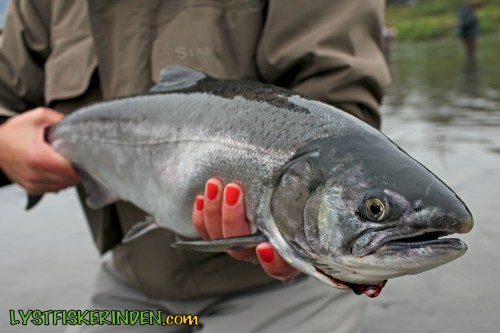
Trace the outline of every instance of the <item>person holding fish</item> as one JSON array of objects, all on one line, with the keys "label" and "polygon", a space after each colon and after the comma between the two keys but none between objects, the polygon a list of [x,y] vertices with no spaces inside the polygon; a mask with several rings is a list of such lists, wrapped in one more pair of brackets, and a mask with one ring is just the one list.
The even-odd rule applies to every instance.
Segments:
[{"label": "person holding fish", "polygon": [[[321,1],[313,3],[303,0],[285,2],[248,0],[222,2],[214,1],[78,1],[64,2],[21,0],[10,2],[0,49],[0,104],[4,122],[0,126],[0,168],[9,180],[20,185],[33,195],[59,191],[79,184],[83,175],[45,141],[47,130],[76,109],[99,101],[146,93],[159,79],[160,70],[169,64],[180,64],[200,70],[218,78],[242,79],[272,83],[335,106],[378,128],[380,124],[379,106],[390,77],[380,46],[384,6],[384,1]],[[96,210],[83,206],[97,247],[102,254],[112,250],[112,260],[103,262],[89,307],[95,309],[161,309],[165,314],[186,312],[200,315],[200,332],[218,331],[223,332],[361,332],[364,301],[348,292],[328,288],[300,273],[284,260],[268,242],[261,243],[256,248],[227,251],[228,255],[184,251],[170,247],[177,235],[166,229],[156,229],[126,243],[121,240],[141,221],[147,221],[147,214],[128,202],[118,201]],[[244,185],[237,180],[225,184],[215,176],[207,180],[204,191],[193,197],[192,220],[201,237],[206,240],[248,235],[252,231],[245,217]],[[136,332],[138,327],[118,326],[68,327],[68,332]],[[141,326],[140,332],[192,332],[195,328],[183,327]],[[84,189],[78,185],[79,196],[85,198]]]}]

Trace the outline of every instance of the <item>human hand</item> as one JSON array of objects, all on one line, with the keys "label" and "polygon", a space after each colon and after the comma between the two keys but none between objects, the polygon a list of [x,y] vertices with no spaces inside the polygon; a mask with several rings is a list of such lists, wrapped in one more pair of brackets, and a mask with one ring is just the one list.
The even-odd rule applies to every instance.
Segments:
[{"label": "human hand", "polygon": [[[207,240],[250,235],[250,230],[249,225],[245,218],[245,208],[242,188],[234,183],[227,184],[225,188],[219,180],[212,178],[206,182],[204,195],[197,195],[193,209],[192,218],[195,227],[203,239]],[[254,261],[258,260],[267,274],[288,283],[297,275],[298,271],[283,260],[279,254],[274,250],[270,243],[264,242],[253,248],[234,251],[227,251],[229,255],[236,259],[241,260]]]},{"label": "human hand", "polygon": [[29,194],[38,195],[47,192],[55,192],[78,183],[80,179],[70,163],[55,151],[44,139],[45,129],[61,120],[64,115],[52,109],[40,107],[26,112],[12,118],[0,126],[0,167],[9,179],[26,189]]}]

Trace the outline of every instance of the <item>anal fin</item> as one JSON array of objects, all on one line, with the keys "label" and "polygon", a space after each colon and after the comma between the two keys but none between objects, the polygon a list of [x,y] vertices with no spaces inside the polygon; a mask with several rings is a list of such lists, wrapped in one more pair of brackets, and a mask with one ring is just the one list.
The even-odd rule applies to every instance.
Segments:
[{"label": "anal fin", "polygon": [[153,217],[149,216],[148,215],[144,221],[137,222],[137,223],[126,233],[122,239],[121,243],[127,243],[142,236],[147,233],[151,231],[162,227],[157,223]]}]

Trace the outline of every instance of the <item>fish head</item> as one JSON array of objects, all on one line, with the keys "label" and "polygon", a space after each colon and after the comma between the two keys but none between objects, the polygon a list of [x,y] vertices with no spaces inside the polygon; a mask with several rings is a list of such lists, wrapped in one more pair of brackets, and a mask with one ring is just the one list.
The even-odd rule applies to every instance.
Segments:
[{"label": "fish head", "polygon": [[410,274],[416,274],[436,267],[451,261],[463,255],[468,248],[460,239],[444,237],[452,234],[469,232],[473,225],[472,215],[461,199],[437,177],[379,132],[370,131],[366,133],[338,138],[326,138],[310,145],[294,158],[282,173],[274,192],[271,210],[277,227],[290,247],[306,260],[299,265],[313,265],[307,269],[320,280],[338,287],[348,287],[359,293],[364,293],[373,297],[379,294],[387,279]]}]

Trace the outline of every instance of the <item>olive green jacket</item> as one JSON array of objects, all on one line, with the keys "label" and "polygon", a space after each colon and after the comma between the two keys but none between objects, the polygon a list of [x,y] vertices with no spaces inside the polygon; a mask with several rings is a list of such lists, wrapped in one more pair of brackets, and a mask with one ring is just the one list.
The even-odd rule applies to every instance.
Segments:
[{"label": "olive green jacket", "polygon": [[[225,0],[150,0],[146,1],[124,0],[13,0],[8,10],[0,46],[0,113],[8,111],[21,112],[43,105],[68,113],[81,106],[98,100],[143,93],[153,85],[163,67],[176,63],[199,69],[215,77],[258,80],[289,88],[308,96],[338,106],[377,127],[381,124],[378,111],[384,90],[389,82],[389,75],[380,47],[384,5],[383,0],[315,0]],[[261,271],[260,266],[235,260],[224,254],[204,254],[180,251],[169,247],[175,235],[168,231],[155,231],[125,245],[120,244],[121,237],[132,225],[144,218],[145,213],[127,203],[120,202],[95,212],[84,207],[96,244],[102,254],[112,248],[117,267],[131,283],[151,297],[167,299],[186,299],[229,293],[269,283],[273,280]]]}]

